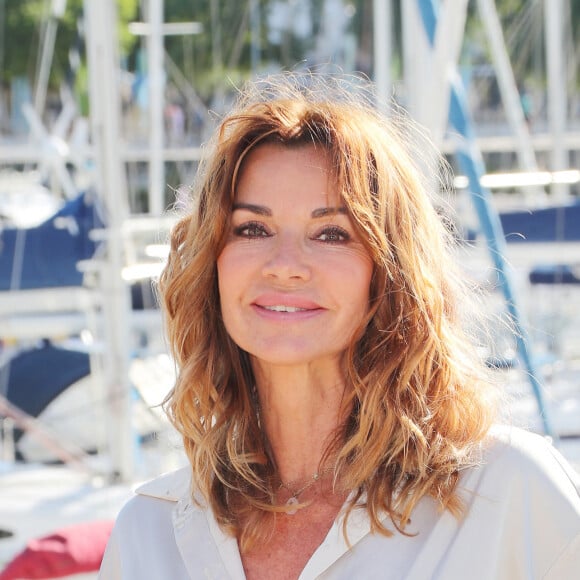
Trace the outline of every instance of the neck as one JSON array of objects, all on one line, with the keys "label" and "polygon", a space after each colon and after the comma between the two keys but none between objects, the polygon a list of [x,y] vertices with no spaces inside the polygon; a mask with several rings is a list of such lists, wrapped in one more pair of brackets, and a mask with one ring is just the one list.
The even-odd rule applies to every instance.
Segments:
[{"label": "neck", "polygon": [[336,430],[343,422],[345,417],[343,405],[344,391],[344,383],[339,373],[326,370],[309,368],[274,368],[256,364],[254,370],[260,405],[261,422],[280,478],[283,482],[308,480],[325,468],[322,461],[329,443]]}]

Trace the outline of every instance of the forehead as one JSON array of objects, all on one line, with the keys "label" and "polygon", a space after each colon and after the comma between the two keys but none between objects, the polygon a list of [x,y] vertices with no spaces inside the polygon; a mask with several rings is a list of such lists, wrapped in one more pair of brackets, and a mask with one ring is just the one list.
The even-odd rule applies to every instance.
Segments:
[{"label": "forehead", "polygon": [[294,200],[295,203],[311,200],[315,204],[326,206],[339,202],[339,196],[331,166],[329,153],[322,147],[313,144],[289,145],[274,143],[267,143],[258,146],[250,151],[242,162],[235,189],[235,200],[272,201],[280,199]]}]

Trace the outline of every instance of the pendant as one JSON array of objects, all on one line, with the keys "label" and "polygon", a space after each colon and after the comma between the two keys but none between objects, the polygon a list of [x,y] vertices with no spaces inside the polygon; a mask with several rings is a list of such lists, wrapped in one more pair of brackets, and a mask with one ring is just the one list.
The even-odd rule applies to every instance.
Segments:
[{"label": "pendant", "polygon": [[[295,506],[299,504],[299,502],[297,498],[293,496],[294,497],[290,497],[286,502],[286,506]],[[298,510],[297,508],[294,508],[285,512],[287,513],[285,514],[292,515],[296,514]]]}]

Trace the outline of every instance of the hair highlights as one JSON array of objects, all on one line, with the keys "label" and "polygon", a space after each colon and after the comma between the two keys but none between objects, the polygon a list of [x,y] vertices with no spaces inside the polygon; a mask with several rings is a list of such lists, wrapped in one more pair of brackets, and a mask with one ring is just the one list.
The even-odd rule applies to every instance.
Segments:
[{"label": "hair highlights", "polygon": [[386,511],[396,528],[403,531],[418,500],[429,495],[442,507],[459,516],[462,507],[457,490],[458,472],[476,459],[474,453],[494,418],[493,391],[465,328],[461,307],[467,294],[450,251],[451,239],[428,193],[443,165],[436,165],[428,181],[421,179],[426,140],[411,130],[409,119],[379,116],[364,88],[310,76],[283,75],[253,84],[242,94],[235,109],[223,120],[201,165],[193,192],[194,206],[173,230],[169,260],[160,280],[170,343],[179,371],[177,382],[165,404],[170,418],[180,432],[199,488],[221,525],[239,537],[244,550],[263,534],[279,508],[273,505],[273,474],[255,407],[252,373],[247,355],[229,338],[221,319],[216,262],[225,242],[239,170],[249,150],[267,141],[290,147],[313,144],[326,150],[345,204],[374,263],[369,314],[345,356],[348,420],[337,433],[327,455],[334,461],[341,486],[355,492],[349,511],[363,498],[375,531],[391,534],[382,520]]}]

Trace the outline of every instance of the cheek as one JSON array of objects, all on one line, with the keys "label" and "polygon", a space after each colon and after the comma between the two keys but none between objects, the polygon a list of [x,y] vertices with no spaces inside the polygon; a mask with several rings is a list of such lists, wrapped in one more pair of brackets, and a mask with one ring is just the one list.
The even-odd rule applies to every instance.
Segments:
[{"label": "cheek", "polygon": [[352,338],[357,341],[364,335],[366,326],[365,321],[371,309],[371,286],[374,267],[370,259],[361,263],[358,268],[353,268],[351,277],[349,278],[351,286],[352,307],[351,317],[352,331],[353,333]]},{"label": "cheek", "polygon": [[219,255],[217,262],[217,273],[219,294],[222,307],[222,312],[227,305],[229,298],[231,288],[235,286],[235,270],[232,266],[232,260],[229,258],[227,250],[226,250]]},{"label": "cheek", "polygon": [[356,295],[359,302],[365,304],[365,313],[368,312],[370,305],[370,297],[371,281],[373,273],[373,264],[370,258],[365,256],[363,260],[362,258],[351,271],[352,275],[348,278],[352,286],[352,292]]},{"label": "cheek", "polygon": [[234,273],[231,267],[232,261],[226,248],[218,257],[217,262],[217,271],[218,287],[221,305],[223,311],[228,299],[229,294],[228,289],[232,287],[234,283],[231,279]]},{"label": "cheek", "polygon": [[234,314],[244,292],[248,284],[248,270],[247,265],[241,257],[233,248],[226,247],[219,256],[217,260],[217,278],[220,303],[223,321],[226,327]]}]

